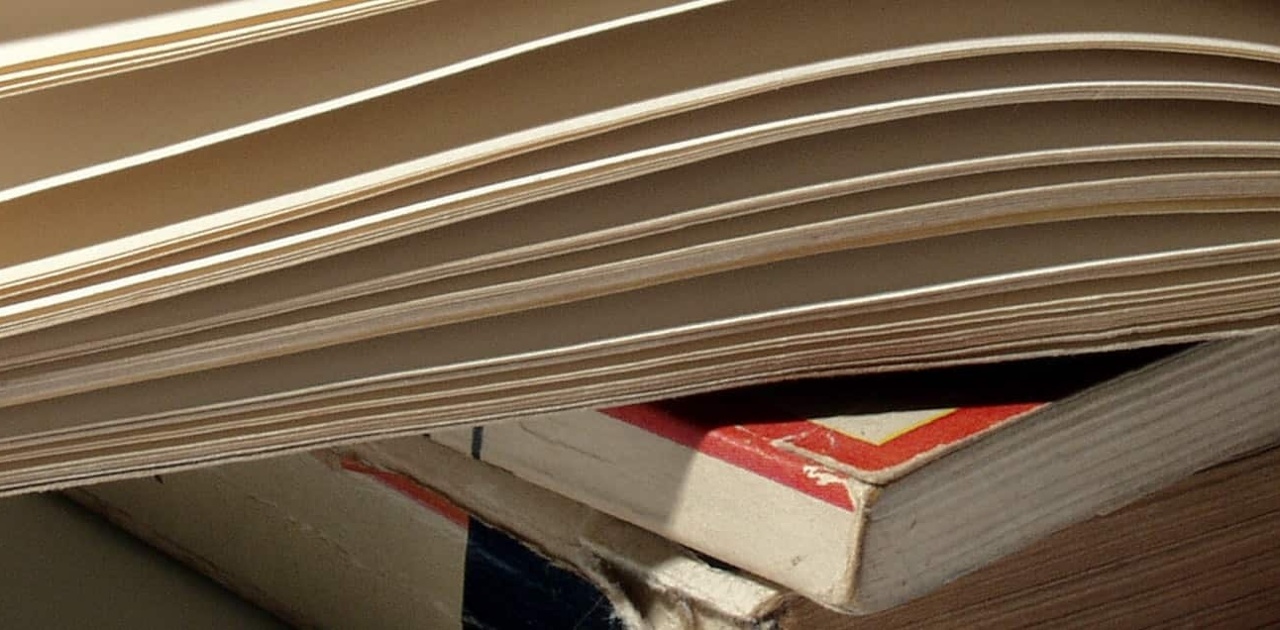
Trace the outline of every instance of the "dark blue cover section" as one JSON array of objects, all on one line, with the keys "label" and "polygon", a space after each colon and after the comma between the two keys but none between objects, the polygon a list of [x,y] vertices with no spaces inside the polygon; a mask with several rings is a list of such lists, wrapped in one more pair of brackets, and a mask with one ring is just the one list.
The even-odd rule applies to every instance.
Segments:
[{"label": "dark blue cover section", "polygon": [[611,616],[612,606],[604,595],[588,581],[571,572],[553,565],[544,558],[506,534],[472,518],[469,525],[464,582],[463,607],[463,627],[470,629],[498,630],[521,629],[621,629],[622,625]]}]

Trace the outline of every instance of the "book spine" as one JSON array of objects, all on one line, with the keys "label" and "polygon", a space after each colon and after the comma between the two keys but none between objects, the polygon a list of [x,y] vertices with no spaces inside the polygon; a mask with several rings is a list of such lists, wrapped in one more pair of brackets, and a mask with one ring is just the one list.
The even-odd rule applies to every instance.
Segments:
[{"label": "book spine", "polygon": [[239,594],[295,624],[306,627],[430,628],[519,628],[536,619],[555,627],[634,628],[615,613],[614,595],[564,562],[551,559],[527,541],[480,519],[442,495],[403,476],[346,459],[335,469],[307,455],[165,476],[161,482],[148,478],[75,489],[70,495],[136,535],[211,576]]}]

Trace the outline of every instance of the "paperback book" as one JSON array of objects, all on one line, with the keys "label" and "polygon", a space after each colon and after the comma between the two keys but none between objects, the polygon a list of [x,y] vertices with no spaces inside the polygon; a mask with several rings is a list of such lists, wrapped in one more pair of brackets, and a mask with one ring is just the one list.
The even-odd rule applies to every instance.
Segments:
[{"label": "paperback book", "polygon": [[995,2],[815,0],[787,10],[764,1],[609,0],[528,5],[490,0],[106,0],[89,7],[19,3],[0,12],[0,385],[0,493],[17,493],[573,409],[615,407],[801,377],[880,373],[1247,336],[1280,327],[1280,71],[1280,14],[1265,0],[1220,5],[1174,0],[1160,8],[1104,0]]}]

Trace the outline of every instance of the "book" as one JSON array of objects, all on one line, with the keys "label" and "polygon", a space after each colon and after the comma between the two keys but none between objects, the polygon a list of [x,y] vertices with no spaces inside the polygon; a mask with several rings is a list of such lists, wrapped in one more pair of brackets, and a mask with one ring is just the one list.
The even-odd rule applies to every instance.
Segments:
[{"label": "book", "polygon": [[510,471],[530,481],[781,584],[827,606],[858,613],[881,611],[918,597],[1068,525],[1130,501],[1199,470],[1280,441],[1274,410],[1280,391],[1273,379],[1280,348],[1274,336],[1193,347],[1167,356],[1151,352],[993,366],[984,370],[791,384],[640,405],[543,415],[471,429],[433,432],[431,439]]},{"label": "book", "polygon": [[150,66],[367,16],[414,4],[412,0],[337,1],[327,0],[273,0],[249,2],[242,0],[187,1],[187,0],[156,2],[105,2],[86,7],[71,3],[53,3],[40,6],[9,4],[0,15],[4,28],[0,35],[0,96],[12,95]]},{"label": "book", "polygon": [[910,604],[864,617],[839,616],[815,607],[796,608],[795,626],[852,630],[883,628],[1020,627],[1036,624],[1064,627],[1169,625],[1195,627],[1261,627],[1277,624],[1280,612],[1274,587],[1280,577],[1280,552],[1273,543],[1280,528],[1280,494],[1275,483],[1280,453],[1271,449],[1199,473],[1130,506],[1061,531],[1012,556],[962,578]]},{"label": "book", "polygon": [[554,411],[621,405],[805,376],[883,372],[1245,336],[1278,327],[1280,152],[1279,18],[1264,2],[1222,10],[1180,0],[1160,12],[1094,0],[1078,3],[814,2],[795,12],[750,2],[630,0],[537,8],[470,2],[272,0],[105,9],[24,19],[0,38],[0,118],[13,141],[0,178],[0,492],[20,492]]},{"label": "book", "polygon": [[13,569],[0,578],[0,624],[9,628],[140,628],[179,627],[210,630],[232,627],[254,630],[283,630],[287,626],[264,610],[230,592],[201,573],[193,570],[57,494],[32,494],[0,500],[0,561]]},{"label": "book", "polygon": [[[383,453],[325,451],[74,489],[72,496],[293,623],[306,627],[431,628],[579,627],[584,628],[678,628],[759,627],[790,597],[784,591],[728,568],[710,565],[675,545],[424,440],[415,440]],[[404,469],[390,463],[403,454],[415,460]]]},{"label": "book", "polygon": [[[495,3],[405,2],[272,2],[205,2],[201,11],[177,11],[130,17],[127,13],[149,8],[139,3],[106,2],[56,11],[23,11],[13,4],[0,20],[7,28],[0,36],[0,96],[23,92],[22,98],[0,99],[0,117],[25,122],[5,129],[15,153],[0,157],[0,199],[6,200],[159,160],[373,99],[554,44],[708,4],[709,0],[686,2],[629,2],[613,0],[540,12],[525,6]],[[196,54],[185,53],[180,63],[142,62],[129,56],[147,53],[148,38],[137,38],[138,50],[111,59],[111,72],[99,77],[99,68],[63,72],[94,61],[94,36],[112,36],[119,41],[151,31],[153,25],[171,30],[169,37],[195,34],[215,23],[228,32],[257,27],[250,41],[240,36],[220,47],[205,33]],[[38,50],[51,62],[60,60],[65,44],[83,49],[73,61],[29,69]],[[66,123],[74,117],[80,141],[73,146],[49,145],[47,138],[67,134]],[[256,13],[256,22],[236,24],[236,14]],[[270,16],[282,9],[295,11],[287,23]],[[437,35],[445,23],[454,38],[443,43]],[[505,19],[498,23],[486,18],[499,10]],[[242,94],[248,98],[226,99],[226,94]],[[16,77],[4,71],[20,67]]]},{"label": "book", "polygon": [[[443,548],[458,556],[460,524],[441,515],[451,504],[431,487],[451,487],[452,501],[464,496],[493,507],[509,501],[512,512],[533,516],[512,521],[526,524],[544,514],[535,495],[563,505],[572,503],[421,438],[405,438],[344,455],[293,456],[78,488],[68,493],[138,535],[276,611],[288,610],[292,620],[315,627],[344,626],[353,619],[363,627],[421,627],[425,620],[440,619],[439,627],[458,627],[458,574],[440,569],[455,563],[444,559],[423,575],[422,549]],[[1280,571],[1280,551],[1272,542],[1280,526],[1280,451],[1271,449],[1195,474],[1131,505],[1062,530],[905,605],[866,616],[847,616],[794,597],[759,597],[784,593],[731,569],[706,566],[669,544],[655,544],[647,562],[651,575],[667,574],[666,595],[686,602],[679,615],[663,616],[659,605],[644,606],[640,588],[629,588],[633,603],[644,608],[642,627],[659,629],[738,627],[793,629],[934,628],[993,626],[1177,623],[1197,625],[1265,625],[1277,621],[1275,582]],[[370,590],[391,591],[391,580],[364,580],[364,572],[407,567],[418,578],[411,596],[371,596]],[[592,544],[594,550],[614,549],[632,557],[643,556],[635,528],[614,521],[621,536]],[[707,614],[707,609],[752,601],[761,606],[746,624]],[[359,570],[332,570],[337,546],[359,553],[344,560],[364,559]],[[529,548],[504,544],[487,547],[517,556],[513,570],[529,569]],[[529,540],[508,529],[485,529],[485,541]],[[407,619],[393,617],[397,611],[444,601],[444,611],[417,612]],[[549,617],[520,618],[510,625],[490,620],[493,629],[529,627]],[[521,486],[533,494],[505,495],[501,489]],[[553,558],[545,545],[534,556],[540,563]],[[573,529],[560,519],[542,532]],[[367,535],[372,523],[384,528],[379,535]],[[510,609],[522,609],[528,602],[505,602]],[[462,471],[470,481],[452,487]],[[344,509],[357,496],[359,509]],[[267,567],[288,567],[281,576]],[[540,573],[541,584],[556,583]]]}]

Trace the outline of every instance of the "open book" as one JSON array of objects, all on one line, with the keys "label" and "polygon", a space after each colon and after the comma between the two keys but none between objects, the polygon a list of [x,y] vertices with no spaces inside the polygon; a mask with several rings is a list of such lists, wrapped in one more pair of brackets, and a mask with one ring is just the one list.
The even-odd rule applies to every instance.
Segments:
[{"label": "open book", "polygon": [[796,11],[753,2],[614,0],[524,7],[484,1],[120,2],[69,13],[54,5],[5,9],[25,16],[0,36],[0,418],[0,491],[16,491],[554,410],[617,405],[807,375],[876,372],[1232,336],[1280,326],[1280,109],[1280,17],[1266,1],[1220,7],[1184,0],[1160,8],[1105,2],[811,2]]}]

